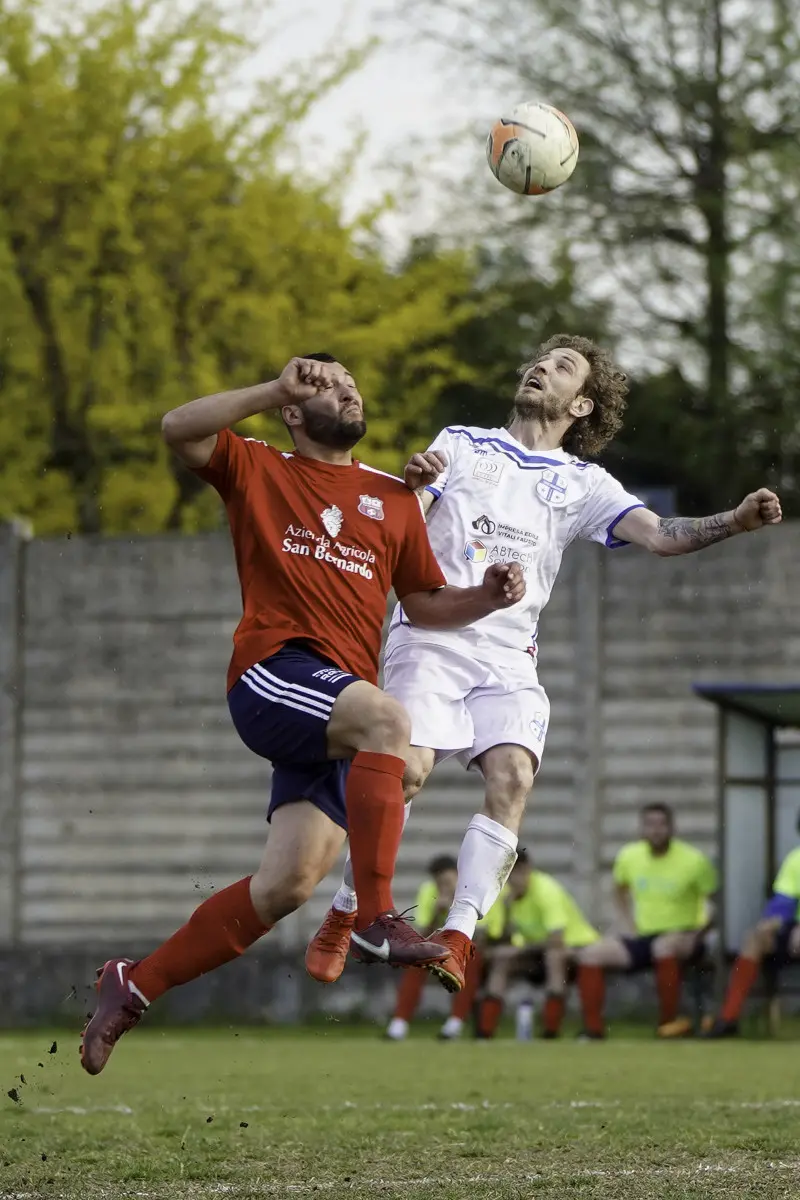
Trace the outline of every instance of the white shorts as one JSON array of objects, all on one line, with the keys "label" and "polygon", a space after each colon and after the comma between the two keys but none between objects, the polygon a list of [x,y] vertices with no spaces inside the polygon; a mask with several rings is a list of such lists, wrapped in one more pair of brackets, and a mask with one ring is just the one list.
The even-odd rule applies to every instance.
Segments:
[{"label": "white shorts", "polygon": [[396,645],[390,648],[384,663],[384,689],[406,707],[412,723],[411,744],[436,750],[436,762],[455,756],[468,768],[481,753],[501,744],[519,745],[529,750],[536,760],[537,769],[541,762],[549,720],[550,706],[546,693],[539,683],[533,661],[522,661],[518,668],[480,662],[449,647],[418,643]]}]

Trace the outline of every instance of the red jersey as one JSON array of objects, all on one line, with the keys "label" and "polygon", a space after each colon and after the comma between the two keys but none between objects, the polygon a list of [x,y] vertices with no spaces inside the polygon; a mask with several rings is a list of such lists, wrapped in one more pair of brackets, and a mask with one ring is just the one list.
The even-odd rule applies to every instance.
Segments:
[{"label": "red jersey", "polygon": [[393,586],[398,598],[443,587],[446,581],[432,553],[419,500],[401,481],[356,462],[348,466],[336,466],[274,448],[223,429],[208,465],[195,473],[213,485],[224,500],[232,534],[242,595],[243,615],[234,636],[234,650],[228,674],[229,690],[248,668],[277,652],[289,639],[302,639],[340,668],[376,684],[382,631],[388,594]]}]

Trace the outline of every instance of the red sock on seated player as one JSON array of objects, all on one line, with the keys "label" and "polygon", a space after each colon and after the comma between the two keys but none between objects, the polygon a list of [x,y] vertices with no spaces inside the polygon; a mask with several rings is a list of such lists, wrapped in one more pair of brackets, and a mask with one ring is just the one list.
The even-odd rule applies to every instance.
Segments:
[{"label": "red sock on seated player", "polygon": [[720,1013],[722,1021],[733,1024],[739,1021],[745,1003],[750,992],[757,981],[760,969],[760,962],[742,955],[737,958],[732,969],[726,995]]},{"label": "red sock on seated player", "polygon": [[655,966],[656,984],[659,1003],[659,1025],[666,1025],[676,1020],[679,1011],[682,978],[680,964],[676,957],[665,957],[655,960]]},{"label": "red sock on seated player", "polygon": [[605,997],[605,976],[603,968],[598,966],[580,964],[578,971],[578,986],[581,1003],[584,1032],[591,1037],[602,1037],[605,1033],[604,1011]]},{"label": "red sock on seated player", "polygon": [[546,997],[543,1012],[543,1033],[545,1037],[555,1038],[559,1035],[565,1011],[565,996],[551,994]]}]

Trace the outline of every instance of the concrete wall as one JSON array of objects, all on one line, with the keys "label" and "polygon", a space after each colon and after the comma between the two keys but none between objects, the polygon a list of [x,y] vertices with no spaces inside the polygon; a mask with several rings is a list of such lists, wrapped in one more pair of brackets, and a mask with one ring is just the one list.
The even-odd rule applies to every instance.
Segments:
[{"label": "concrete wall", "polygon": [[[269,774],[266,765],[241,746],[229,722],[224,695],[225,670],[240,601],[227,534],[188,538],[22,540],[7,526],[0,539],[0,945],[26,947],[83,945],[146,946],[172,930],[211,886],[218,888],[252,870],[261,851]],[[680,560],[656,560],[636,550],[610,552],[587,544],[572,549],[542,623],[540,673],[553,703],[548,750],[522,837],[540,865],[563,879],[598,920],[608,919],[608,867],[619,844],[635,834],[635,811],[644,800],[661,799],[676,805],[682,833],[709,851],[715,851],[715,716],[711,707],[691,695],[692,681],[800,681],[800,631],[795,598],[800,592],[800,525],[791,524]],[[439,850],[456,851],[465,823],[480,801],[478,780],[444,766],[417,802],[402,851],[397,890],[399,903],[411,903],[427,859]],[[284,946],[297,946],[314,929],[335,884],[334,878],[281,932]]]}]

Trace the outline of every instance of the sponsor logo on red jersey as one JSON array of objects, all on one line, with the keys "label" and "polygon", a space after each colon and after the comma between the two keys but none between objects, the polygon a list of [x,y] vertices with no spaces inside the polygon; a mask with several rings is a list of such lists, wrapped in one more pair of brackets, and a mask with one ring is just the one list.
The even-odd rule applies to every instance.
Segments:
[{"label": "sponsor logo on red jersey", "polygon": [[336,537],[340,532],[343,522],[343,514],[337,505],[332,505],[324,510],[320,513],[321,520],[326,531],[331,537]]}]

